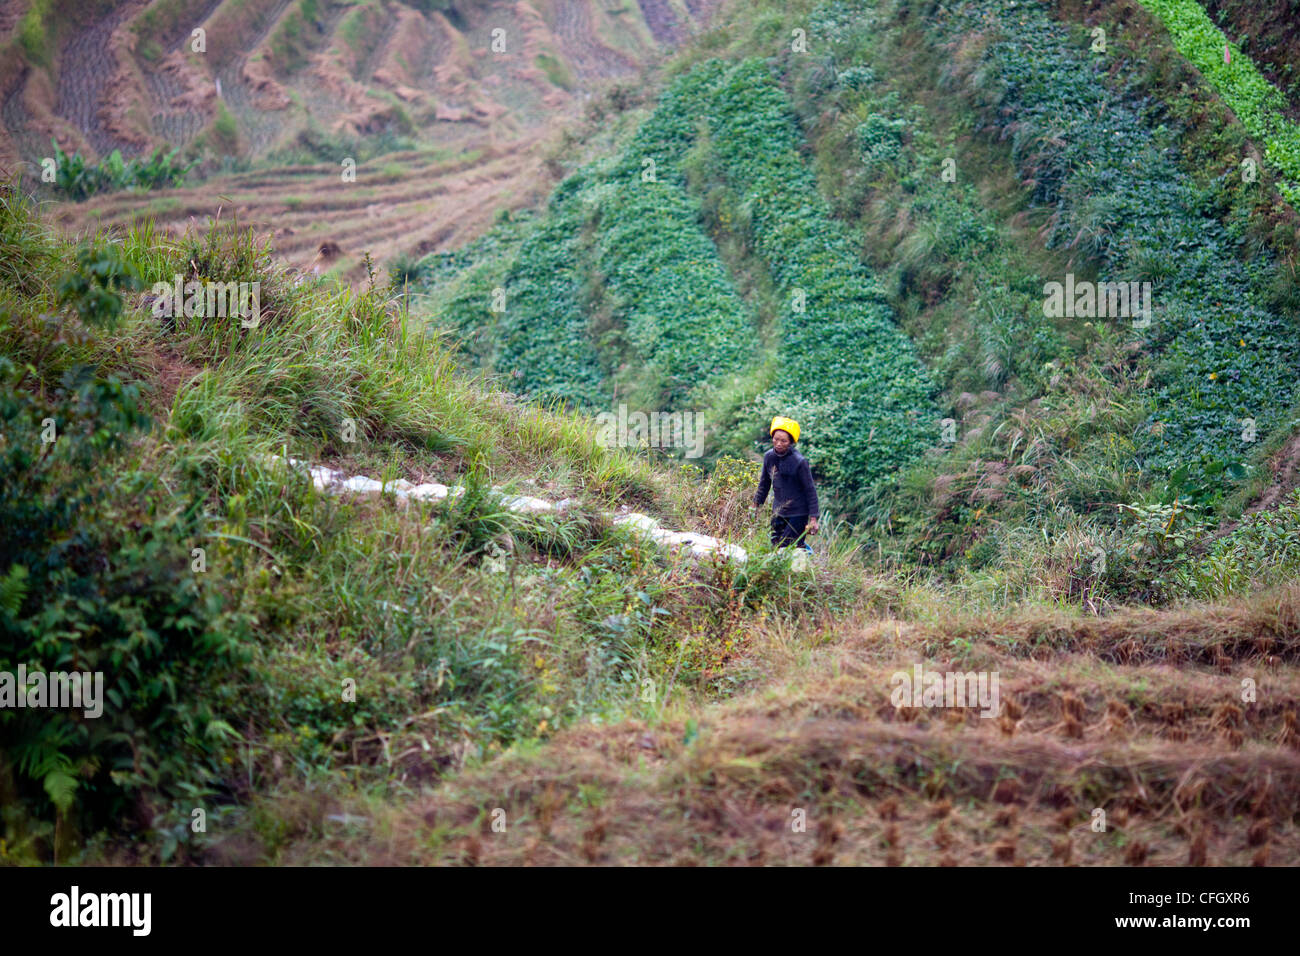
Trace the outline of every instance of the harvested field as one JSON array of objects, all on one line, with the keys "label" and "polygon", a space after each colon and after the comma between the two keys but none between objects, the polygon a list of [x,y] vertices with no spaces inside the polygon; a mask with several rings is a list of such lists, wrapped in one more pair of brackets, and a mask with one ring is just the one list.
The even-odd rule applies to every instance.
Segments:
[{"label": "harvested field", "polygon": [[[507,757],[385,815],[395,837],[382,851],[336,841],[303,843],[304,858],[362,862],[569,865],[586,863],[842,865],[1294,865],[1300,861],[1300,675],[1293,651],[1283,661],[1254,656],[1222,666],[1106,663],[1090,653],[1058,650],[1027,659],[1018,644],[977,626],[944,632],[978,634],[962,659],[933,655],[933,628],[883,620],[821,651],[811,667],[692,718],[651,727],[634,721],[606,728],[580,727],[555,737],[544,755]],[[1000,675],[1001,712],[985,719],[972,708],[894,707],[890,691],[917,661],[930,670],[990,670]],[[1105,625],[1114,638],[1141,641],[1151,627],[1163,633],[1187,631],[1196,611],[1126,617]],[[1257,636],[1259,623],[1224,608],[1199,630],[1241,645]],[[506,833],[492,832],[483,824],[491,808],[503,808],[511,824]],[[1257,681],[1255,702],[1241,701],[1242,680]],[[1295,588],[1276,594],[1278,604],[1295,611]],[[768,663],[780,672],[785,651],[770,645]],[[797,811],[807,826],[791,827]]]},{"label": "harvested field", "polygon": [[[234,125],[221,134],[237,161],[261,164],[270,154],[332,160],[315,166],[269,161],[264,172],[215,175],[200,184],[149,195],[119,194],[61,206],[54,217],[73,231],[125,227],[140,216],[156,215],[174,232],[222,211],[275,237],[276,250],[290,263],[303,265],[326,239],[343,249],[338,270],[355,278],[365,252],[381,262],[397,254],[459,244],[484,229],[497,208],[516,208],[541,197],[543,151],[555,127],[576,120],[582,102],[608,80],[633,74],[689,35],[667,0],[625,9],[618,50],[602,37],[595,23],[608,17],[588,0],[561,0],[533,5],[499,2],[455,17],[392,3],[301,3],[296,0],[211,0],[194,7],[156,0],[130,3],[75,33],[65,46],[55,115],[78,131],[92,158],[119,146],[127,156],[159,146],[207,149],[220,122]],[[25,79],[3,101],[5,127],[18,132],[13,150],[38,163],[42,126],[26,114]],[[359,141],[387,135],[398,151],[362,162],[354,183],[339,180],[337,163],[355,155]],[[110,134],[97,105],[111,76],[118,97],[139,105],[116,112],[118,128],[137,141]],[[453,179],[432,156],[470,156],[480,149],[482,168],[467,176],[461,162]],[[133,62],[114,62],[108,38],[132,36]],[[191,52],[191,32],[201,26],[206,32],[206,52]],[[509,39],[504,54],[490,51],[497,28]]]},{"label": "harvested field", "polygon": [[332,241],[343,251],[337,267],[350,278],[363,278],[362,263],[366,251],[379,263],[406,249],[434,250],[459,244],[487,228],[498,208],[513,208],[542,198],[517,187],[541,176],[540,161],[530,157],[538,142],[525,139],[499,148],[477,141],[457,159],[432,151],[411,151],[394,154],[357,167],[356,182],[343,182],[338,165],[298,166],[234,175],[200,187],[159,192],[157,198],[177,201],[164,215],[142,210],[137,196],[118,194],[96,198],[78,206],[64,205],[57,210],[67,227],[127,228],[143,214],[158,219],[160,226],[175,233],[219,214],[273,236],[277,253],[292,265],[305,268],[312,264],[322,241]]}]

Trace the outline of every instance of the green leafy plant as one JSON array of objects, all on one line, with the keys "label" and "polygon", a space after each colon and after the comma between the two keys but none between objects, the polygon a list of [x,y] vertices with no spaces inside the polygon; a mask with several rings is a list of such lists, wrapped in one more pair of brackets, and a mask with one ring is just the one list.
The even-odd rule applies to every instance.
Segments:
[{"label": "green leafy plant", "polygon": [[1278,184],[1280,189],[1294,205],[1300,197],[1300,125],[1288,119],[1286,98],[1259,71],[1249,56],[1227,38],[1196,0],[1139,0],[1144,6],[1164,23],[1178,49],[1225,100],[1252,137],[1265,143],[1266,158],[1291,181]]},{"label": "green leafy plant", "polygon": [[142,288],[140,276],[131,263],[123,258],[118,247],[112,244],[83,246],[77,257],[77,269],[65,277],[58,290],[61,304],[70,305],[87,325],[111,327],[117,323],[123,308],[122,292]]},{"label": "green leafy plant", "polygon": [[[1136,437],[1142,465],[1167,476],[1187,464],[1186,483],[1217,499],[1227,492],[1251,446],[1241,436],[1248,418],[1262,438],[1273,432],[1295,400],[1300,349],[1290,320],[1263,306],[1259,278],[1273,256],[1266,251],[1248,267],[1238,257],[1236,241],[1216,215],[1217,196],[1230,172],[1203,190],[1190,181],[1164,149],[1144,115],[1098,79],[1097,68],[1041,7],[1020,5],[1013,12],[992,2],[935,19],[926,29],[937,39],[959,35],[987,15],[1005,24],[1007,39],[994,40],[984,51],[982,76],[989,80],[977,93],[986,110],[1006,126],[1019,173],[1034,183],[1034,199],[1057,208],[1048,232],[1050,245],[1067,248],[1093,240],[1090,258],[1118,280],[1153,281],[1154,313],[1148,328],[1135,330],[1155,358],[1149,394],[1154,410]],[[1102,208],[1108,225],[1102,235],[1089,225]],[[1158,278],[1148,270],[1154,262],[1161,263]]]},{"label": "green leafy plant", "polygon": [[76,710],[0,709],[0,749],[17,776],[17,792],[34,817],[52,811],[73,827],[97,827],[143,810],[144,827],[151,823],[153,801],[195,788],[209,792],[220,776],[225,730],[219,685],[235,676],[245,659],[246,620],[225,610],[220,596],[202,587],[189,565],[190,548],[203,534],[202,513],[191,489],[179,484],[163,495],[147,480],[120,472],[116,463],[131,436],[147,427],[137,389],[83,367],[72,369],[41,398],[20,387],[18,370],[0,358],[0,655],[2,671],[102,673],[104,693],[97,718]]},{"label": "green leafy plant", "polygon": [[1179,583],[1187,593],[1199,599],[1216,600],[1229,596],[1247,593],[1251,588],[1264,587],[1300,574],[1300,491],[1293,491],[1289,497],[1275,508],[1257,511],[1245,516],[1235,529],[1214,541],[1203,557],[1183,568]]},{"label": "green leafy plant", "polygon": [[139,188],[147,189],[164,188],[181,184],[198,160],[186,163],[178,159],[179,148],[166,153],[160,146],[150,157],[125,161],[119,150],[115,150],[97,165],[88,164],[79,152],[67,155],[53,139],[55,166],[55,187],[74,201],[80,201],[100,192]]}]

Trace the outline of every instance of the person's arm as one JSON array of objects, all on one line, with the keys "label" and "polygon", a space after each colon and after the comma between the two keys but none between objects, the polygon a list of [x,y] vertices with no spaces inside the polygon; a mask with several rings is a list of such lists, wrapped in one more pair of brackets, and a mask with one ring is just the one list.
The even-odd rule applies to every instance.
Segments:
[{"label": "person's arm", "polygon": [[767,465],[767,457],[765,454],[761,469],[761,475],[757,491],[753,500],[754,509],[760,508],[766,499],[770,489],[771,483],[771,479]]},{"label": "person's arm", "polygon": [[808,506],[810,521],[814,526],[818,523],[819,515],[819,502],[809,463],[806,459],[802,463],[800,474]]}]

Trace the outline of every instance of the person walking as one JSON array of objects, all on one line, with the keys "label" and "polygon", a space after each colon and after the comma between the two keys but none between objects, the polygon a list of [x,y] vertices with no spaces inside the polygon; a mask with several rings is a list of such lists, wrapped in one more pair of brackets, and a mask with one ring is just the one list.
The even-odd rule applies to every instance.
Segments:
[{"label": "person walking", "polygon": [[758,513],[771,490],[772,494],[771,540],[774,547],[797,545],[810,552],[805,535],[817,534],[819,526],[819,501],[808,460],[794,448],[800,436],[799,423],[787,417],[775,416],[769,428],[772,447],[764,456],[761,477],[753,501],[754,513]]}]

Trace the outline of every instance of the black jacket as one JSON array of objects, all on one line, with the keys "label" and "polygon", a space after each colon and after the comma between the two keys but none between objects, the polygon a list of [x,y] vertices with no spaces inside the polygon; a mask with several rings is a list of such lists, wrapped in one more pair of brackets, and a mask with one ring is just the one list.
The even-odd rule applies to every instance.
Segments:
[{"label": "black jacket", "polygon": [[771,489],[773,494],[773,514],[785,517],[793,517],[804,515],[819,517],[819,507],[817,495],[808,460],[792,447],[784,456],[777,455],[776,450],[768,450],[764,456],[761,479],[754,500],[755,505],[762,505]]}]

